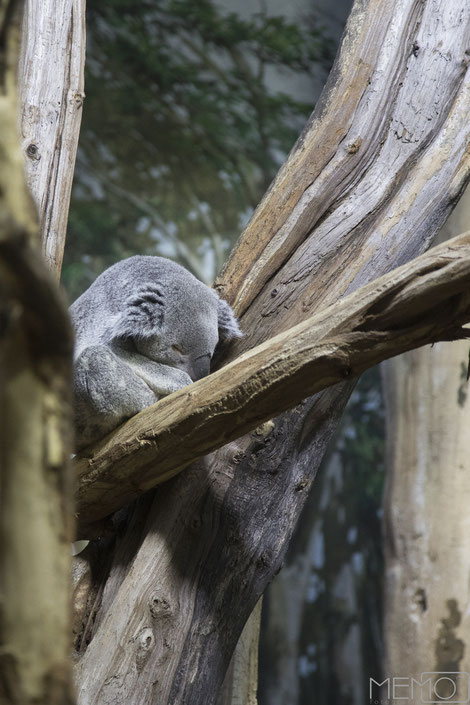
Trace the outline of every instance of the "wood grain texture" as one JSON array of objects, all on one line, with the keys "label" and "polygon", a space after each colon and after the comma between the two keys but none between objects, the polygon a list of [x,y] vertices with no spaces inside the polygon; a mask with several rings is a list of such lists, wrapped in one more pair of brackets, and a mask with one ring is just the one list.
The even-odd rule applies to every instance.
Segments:
[{"label": "wood grain texture", "polygon": [[[287,163],[298,167],[284,169],[241,239],[218,286],[240,313],[246,336],[233,350],[234,357],[305,320],[308,316],[423,252],[458,198],[469,176],[470,106],[468,60],[469,20],[466,0],[404,0],[399,3],[375,0],[359,0],[354,6],[340,54],[322,101]],[[347,381],[307,399],[293,410],[280,415],[260,433],[252,432],[196,463],[154,491],[144,530],[135,538],[132,522],[121,531],[110,577],[118,574],[110,598],[94,604],[96,628],[76,670],[80,703],[88,705],[214,704],[243,625],[269,581],[282,565],[283,557],[309,488],[354,384]],[[310,145],[310,131],[322,137],[303,159],[304,144]],[[123,567],[119,562],[126,548],[132,548]],[[268,245],[274,239],[278,243],[275,253]],[[155,611],[152,595],[162,607]],[[130,516],[139,512],[140,500]]]},{"label": "wood grain texture", "polygon": [[147,490],[181,471],[193,461],[254,429],[262,423],[296,405],[305,398],[349,377],[355,378],[370,367],[387,358],[428,343],[470,336],[461,326],[470,321],[470,232],[460,236],[382,277],[315,315],[244,354],[217,372],[167,397],[140,413],[95,447],[91,455],[77,459],[75,465],[79,478],[77,505],[79,520],[84,523],[103,518],[131,501]]},{"label": "wood grain texture", "polygon": [[[439,3],[432,13],[428,2],[407,2],[399,6],[386,0],[355,3],[338,59],[312,119],[247,227],[215,286],[233,305],[249,335],[234,348],[233,356],[285,329],[377,275],[379,260],[395,267],[421,253],[431,241],[437,219],[442,223],[461,191],[468,165],[469,131],[462,126],[468,118],[470,82],[468,73],[469,47],[468,13],[462,3]],[[438,205],[432,195],[437,187],[444,196]],[[403,219],[408,233],[402,241]]]},{"label": "wood grain texture", "polygon": [[85,0],[26,0],[22,35],[23,39],[19,73],[22,145],[28,186],[33,196],[38,212],[43,253],[52,272],[59,278],[63,258],[70,198],[84,97],[85,25]]}]

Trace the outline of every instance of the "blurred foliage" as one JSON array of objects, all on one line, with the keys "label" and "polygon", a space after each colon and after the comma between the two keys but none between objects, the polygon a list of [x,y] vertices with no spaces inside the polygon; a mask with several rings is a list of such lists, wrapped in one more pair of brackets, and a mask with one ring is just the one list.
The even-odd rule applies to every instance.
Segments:
[{"label": "blurred foliage", "polygon": [[[381,537],[381,505],[385,473],[384,460],[385,429],[384,408],[378,367],[366,372],[360,379],[349,400],[340,425],[321,466],[287,554],[285,568],[277,577],[265,595],[263,628],[261,634],[259,703],[265,705],[270,704],[270,684],[280,669],[285,668],[286,653],[297,661],[297,679],[298,705],[344,705],[367,701],[369,675],[381,671],[381,640],[383,561]],[[279,610],[279,595],[286,601],[284,608],[291,621],[297,620],[297,625],[289,624],[289,634],[298,634],[295,646],[288,643],[287,633],[274,631],[281,620],[273,618],[271,608]],[[275,581],[287,581],[285,587],[277,589]],[[270,604],[272,590],[277,592]],[[292,575],[298,575],[298,582],[293,581]]]},{"label": "blurred foliage", "polygon": [[[318,487],[313,490],[313,501],[322,494],[322,483],[329,482],[327,505],[321,502],[315,516],[321,517],[324,552],[324,564],[312,568],[312,578],[319,587],[315,600],[307,600],[301,638],[301,654],[302,672],[299,705],[310,704],[313,692],[317,705],[341,705],[358,700],[351,689],[351,681],[361,681],[363,694],[367,700],[369,675],[381,672],[382,645],[381,641],[383,562],[381,534],[382,500],[385,476],[384,452],[385,448],[385,417],[379,367],[374,367],[362,375],[349,400],[334,441],[331,445],[332,452],[324,461],[319,471]],[[354,628],[358,639],[356,656],[351,653],[354,643]],[[353,662],[360,671],[352,674],[346,670]],[[328,465],[331,461],[335,466],[333,473],[328,473]],[[353,577],[353,586],[348,585],[348,575]],[[312,643],[316,647],[312,659]]]},{"label": "blurred foliage", "polygon": [[109,0],[105,3],[89,0],[87,7],[87,34],[86,99],[70,216],[63,279],[72,298],[82,292],[101,270],[115,261],[135,253],[160,254],[175,258],[207,282],[212,279],[297,137],[314,104],[296,99],[284,88],[300,74],[308,76],[331,63],[332,47],[312,18],[304,17],[297,24],[262,10],[245,19],[233,11],[226,13],[209,0]]},{"label": "blurred foliage", "polygon": [[[356,515],[361,519],[361,529],[365,536],[370,535],[370,527],[375,531],[380,528],[377,522],[377,516],[382,500],[384,477],[385,422],[382,391],[380,380],[379,367],[374,367],[362,375],[356,388],[350,398],[338,432],[336,450],[340,453],[342,464],[358,488],[356,499]],[[374,522],[373,527],[369,525],[370,520]],[[370,472],[371,466],[375,472]]]}]

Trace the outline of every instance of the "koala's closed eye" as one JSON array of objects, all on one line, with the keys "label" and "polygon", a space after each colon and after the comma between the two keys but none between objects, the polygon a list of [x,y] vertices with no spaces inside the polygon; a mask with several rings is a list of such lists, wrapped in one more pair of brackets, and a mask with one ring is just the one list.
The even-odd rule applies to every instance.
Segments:
[{"label": "koala's closed eye", "polygon": [[182,355],[184,355],[185,354],[183,350],[180,345],[173,344],[171,347],[173,348],[171,349]]}]

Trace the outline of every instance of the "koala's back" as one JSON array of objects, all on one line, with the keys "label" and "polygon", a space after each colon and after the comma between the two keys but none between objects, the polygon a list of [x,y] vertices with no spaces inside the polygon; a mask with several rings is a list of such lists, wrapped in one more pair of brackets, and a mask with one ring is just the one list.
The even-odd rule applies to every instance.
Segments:
[{"label": "koala's back", "polygon": [[178,301],[179,305],[185,304],[194,306],[195,300],[204,305],[204,299],[217,298],[215,293],[180,265],[166,258],[155,256],[134,256],[117,263],[105,270],[81,296],[69,307],[75,330],[76,338],[75,355],[79,354],[85,347],[106,342],[112,337],[112,332],[129,299],[147,285],[161,284],[169,301]]}]

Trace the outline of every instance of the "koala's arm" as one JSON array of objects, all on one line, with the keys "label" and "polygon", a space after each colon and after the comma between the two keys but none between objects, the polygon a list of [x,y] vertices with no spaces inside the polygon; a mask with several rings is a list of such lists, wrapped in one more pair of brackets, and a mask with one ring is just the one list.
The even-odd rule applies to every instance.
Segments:
[{"label": "koala's arm", "polygon": [[113,350],[118,356],[122,360],[128,365],[137,376],[141,378],[156,395],[161,396],[166,396],[192,383],[192,379],[185,371],[160,363],[154,361],[149,358],[134,351],[128,351],[124,349]]},{"label": "koala's arm", "polygon": [[157,401],[158,397],[142,379],[134,371],[107,346],[90,346],[81,352],[74,363],[74,382],[76,446],[78,450],[101,438],[126,420]]}]

